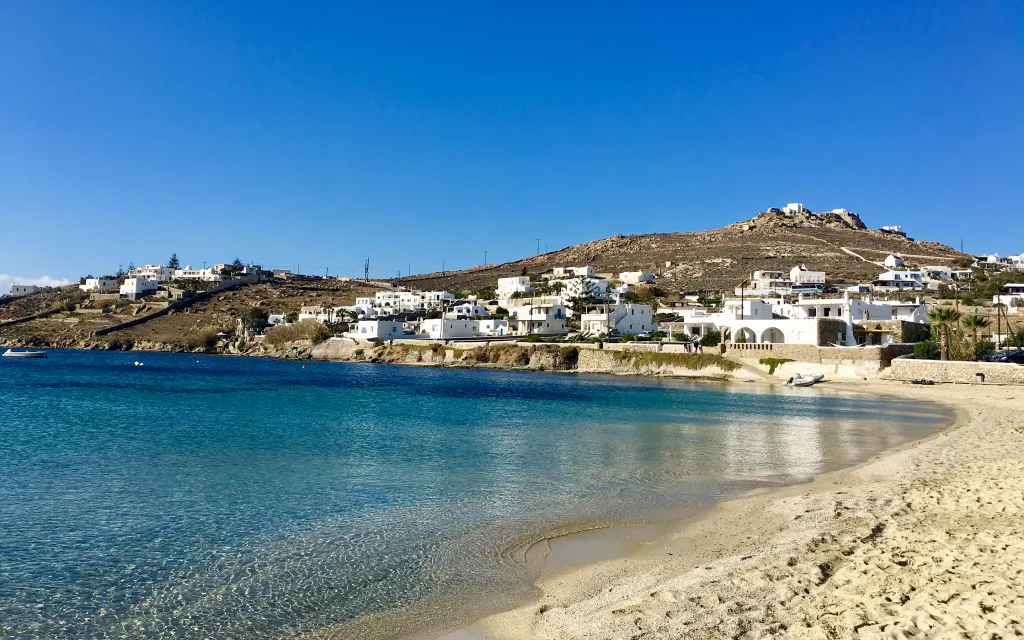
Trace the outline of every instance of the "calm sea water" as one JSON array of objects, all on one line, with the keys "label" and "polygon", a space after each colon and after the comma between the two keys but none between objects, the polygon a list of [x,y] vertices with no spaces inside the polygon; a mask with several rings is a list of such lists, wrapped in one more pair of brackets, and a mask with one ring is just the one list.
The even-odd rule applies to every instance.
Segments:
[{"label": "calm sea water", "polygon": [[0,360],[0,636],[6,638],[274,638],[299,636],[380,612],[415,611],[418,604],[443,596],[456,600],[523,589],[531,577],[503,551],[530,534],[569,522],[637,519],[655,510],[705,504],[764,483],[800,481],[934,431],[948,418],[925,406],[819,396],[803,389],[769,393],[742,386],[628,380],[600,377],[200,357],[184,355],[53,351],[48,360]]}]

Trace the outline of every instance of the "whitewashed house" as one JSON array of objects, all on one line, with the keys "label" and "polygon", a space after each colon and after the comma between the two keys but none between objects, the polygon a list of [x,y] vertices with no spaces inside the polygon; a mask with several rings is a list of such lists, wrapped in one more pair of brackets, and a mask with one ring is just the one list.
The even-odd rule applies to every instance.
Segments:
[{"label": "whitewashed house", "polygon": [[824,285],[826,281],[826,276],[825,272],[808,270],[805,265],[799,265],[791,269],[789,278],[793,285]]},{"label": "whitewashed house", "polygon": [[439,318],[425,320],[420,323],[420,330],[432,339],[439,340],[485,337],[498,337],[510,334],[508,321],[501,319],[469,319]]},{"label": "whitewashed house", "polygon": [[510,331],[516,335],[557,335],[567,333],[567,309],[563,304],[555,302],[543,303],[532,302],[524,305],[510,307],[508,322]]},{"label": "whitewashed house", "polygon": [[12,283],[11,288],[11,295],[15,297],[20,297],[41,291],[45,289],[45,287],[24,284]]},{"label": "whitewashed house", "polygon": [[751,296],[784,295],[791,293],[793,283],[783,271],[767,270],[757,270],[752,273],[749,283],[735,288],[735,295]]},{"label": "whitewashed house", "polygon": [[488,315],[487,308],[476,300],[463,300],[457,301],[445,310],[445,317],[458,318],[472,318],[476,316],[480,317]]},{"label": "whitewashed house", "polygon": [[187,266],[182,269],[173,270],[173,279],[178,280],[195,280],[209,282],[223,281],[223,277],[214,267],[210,267],[201,269],[194,269],[190,266]]},{"label": "whitewashed house", "polygon": [[583,295],[585,289],[590,291],[597,299],[604,299],[608,297],[610,286],[609,280],[602,278],[589,277],[583,278],[577,277],[575,278],[561,279],[551,280],[552,283],[561,283],[562,289],[559,295],[563,301],[568,301],[576,297]]},{"label": "whitewashed house", "polygon": [[593,278],[596,274],[596,269],[592,266],[580,266],[576,267],[555,267],[552,272],[554,276],[571,277],[582,277]]},{"label": "whitewashed house", "polygon": [[619,280],[623,283],[631,285],[654,282],[655,278],[655,273],[640,270],[642,271],[636,271],[620,272],[618,275]]},{"label": "whitewashed house", "polygon": [[863,320],[901,320],[920,323],[927,323],[927,305],[921,302],[919,298],[914,302],[878,301],[869,298],[857,299],[845,295],[841,298],[821,299],[803,299],[790,303],[779,303],[771,305],[773,314],[793,319],[824,318],[838,318],[850,323]]},{"label": "whitewashed house", "polygon": [[156,280],[142,277],[131,277],[126,279],[119,289],[120,295],[133,300],[155,294],[158,289],[158,284]]},{"label": "whitewashed house", "polygon": [[78,285],[81,291],[93,293],[116,293],[119,289],[119,285],[117,279],[87,278],[84,284]]},{"label": "whitewashed house", "polygon": [[993,304],[1001,304],[1011,308],[1024,307],[1024,283],[1011,283],[1004,286],[1002,291],[993,297]]},{"label": "whitewashed house", "polygon": [[175,269],[158,265],[146,265],[143,267],[129,270],[128,276],[134,278],[144,278],[153,280],[159,283],[170,281],[175,278]]},{"label": "whitewashed house", "polygon": [[887,271],[880,274],[873,284],[876,291],[921,291],[926,288],[923,282],[924,276],[923,271],[916,271],[906,270],[904,271]]},{"label": "whitewashed house", "polygon": [[582,314],[580,320],[582,332],[597,335],[606,335],[615,332],[621,335],[627,333],[636,334],[653,332],[657,330],[657,326],[653,319],[652,306],[647,304],[628,304],[600,305],[598,309],[588,313]]},{"label": "whitewashed house", "polygon": [[533,290],[528,276],[517,276],[513,277],[499,278],[496,290],[496,296],[500,299],[510,299],[513,293],[527,293]]},{"label": "whitewashed house", "polygon": [[885,267],[892,269],[896,269],[904,265],[904,260],[902,256],[898,254],[889,254],[883,262]]},{"label": "whitewashed house", "polygon": [[369,341],[377,339],[386,340],[400,339],[413,336],[407,336],[405,323],[396,321],[384,320],[377,319],[375,320],[361,320],[350,326],[350,331],[346,332],[343,336],[355,339]]}]

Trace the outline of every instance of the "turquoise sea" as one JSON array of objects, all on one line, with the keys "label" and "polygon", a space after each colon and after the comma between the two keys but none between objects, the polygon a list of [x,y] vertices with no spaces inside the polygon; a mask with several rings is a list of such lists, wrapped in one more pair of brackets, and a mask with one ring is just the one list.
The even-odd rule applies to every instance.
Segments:
[{"label": "turquoise sea", "polygon": [[799,482],[934,432],[951,418],[929,405],[738,385],[476,370],[459,370],[162,354],[53,351],[47,360],[0,360],[0,638],[262,638],[388,635],[397,620],[444,625],[467,602],[492,603],[528,594],[533,568],[516,561],[514,551],[543,532],[575,523],[641,521],[652,513],[697,507],[766,484]]}]

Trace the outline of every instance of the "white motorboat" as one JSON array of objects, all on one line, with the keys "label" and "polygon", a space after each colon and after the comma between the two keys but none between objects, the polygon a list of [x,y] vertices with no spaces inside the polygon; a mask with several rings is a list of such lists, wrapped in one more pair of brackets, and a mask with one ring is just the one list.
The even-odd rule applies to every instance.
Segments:
[{"label": "white motorboat", "polygon": [[824,374],[809,374],[805,375],[801,374],[797,374],[787,381],[786,385],[794,387],[806,387],[817,383],[824,379]]},{"label": "white motorboat", "polygon": [[37,351],[28,349],[19,351],[12,349],[8,349],[2,353],[2,357],[33,358],[47,358],[47,351]]}]

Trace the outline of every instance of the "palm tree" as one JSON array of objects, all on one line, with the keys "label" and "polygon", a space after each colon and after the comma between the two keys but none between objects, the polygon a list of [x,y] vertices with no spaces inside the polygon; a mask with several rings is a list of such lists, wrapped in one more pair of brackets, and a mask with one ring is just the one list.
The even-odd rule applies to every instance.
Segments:
[{"label": "palm tree", "polygon": [[972,338],[975,345],[978,341],[978,334],[980,330],[990,326],[990,321],[986,318],[976,314],[965,315],[961,320],[962,326],[972,332]]},{"label": "palm tree", "polygon": [[955,324],[959,321],[961,316],[960,312],[951,307],[943,306],[935,307],[928,311],[927,317],[930,323],[936,326],[939,333],[940,341],[940,360],[949,360],[949,330],[951,325]]}]

